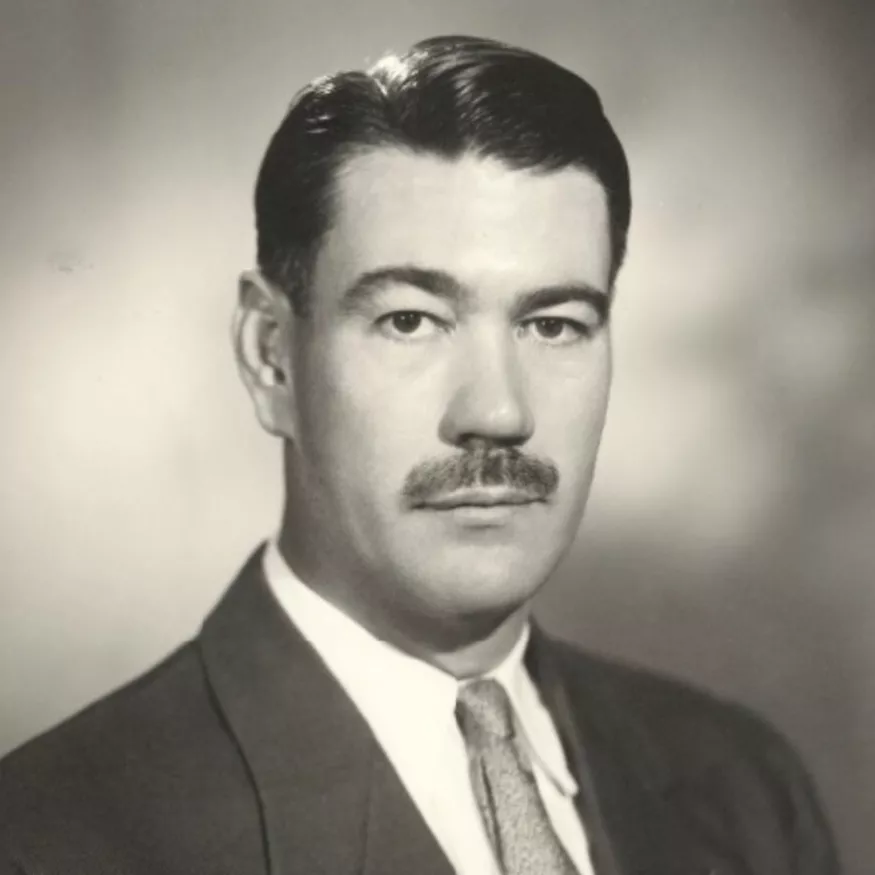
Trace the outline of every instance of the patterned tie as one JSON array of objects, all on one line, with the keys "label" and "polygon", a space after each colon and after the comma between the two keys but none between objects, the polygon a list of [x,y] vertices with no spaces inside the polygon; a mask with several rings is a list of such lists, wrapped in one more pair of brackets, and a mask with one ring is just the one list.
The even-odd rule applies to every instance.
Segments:
[{"label": "patterned tie", "polygon": [[515,735],[511,704],[503,687],[496,680],[482,679],[463,684],[458,693],[456,716],[467,744],[473,788],[484,823],[504,875],[576,875],[577,870],[553,830],[539,793],[534,776]]}]

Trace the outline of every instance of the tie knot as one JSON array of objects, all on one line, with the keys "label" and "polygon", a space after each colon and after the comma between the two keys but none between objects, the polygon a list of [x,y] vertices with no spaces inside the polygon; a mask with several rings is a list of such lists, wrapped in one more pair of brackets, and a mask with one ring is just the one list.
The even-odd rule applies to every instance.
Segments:
[{"label": "tie knot", "polygon": [[490,739],[509,739],[513,737],[514,731],[512,707],[507,694],[502,685],[494,679],[480,679],[466,683],[460,687],[457,698],[456,715],[463,733],[469,739],[476,735]]}]

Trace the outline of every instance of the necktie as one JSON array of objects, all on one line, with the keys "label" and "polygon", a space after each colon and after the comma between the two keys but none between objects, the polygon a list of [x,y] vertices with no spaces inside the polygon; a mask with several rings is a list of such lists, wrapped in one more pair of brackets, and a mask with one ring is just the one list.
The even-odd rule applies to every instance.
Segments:
[{"label": "necktie", "polygon": [[516,737],[511,704],[502,685],[493,679],[482,679],[463,684],[458,693],[456,715],[467,745],[473,787],[482,818],[504,875],[576,875],[576,868],[555,834],[540,796],[534,776]]}]

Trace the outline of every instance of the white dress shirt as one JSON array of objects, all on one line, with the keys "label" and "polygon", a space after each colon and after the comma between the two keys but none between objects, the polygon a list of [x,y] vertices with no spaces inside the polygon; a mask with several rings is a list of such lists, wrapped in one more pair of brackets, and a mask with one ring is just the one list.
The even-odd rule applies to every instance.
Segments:
[{"label": "white dress shirt", "polygon": [[[459,681],[451,675],[378,639],[297,579],[272,540],[264,553],[264,571],[270,588],[293,623],[318,654],[362,714],[422,816],[458,875],[499,875],[494,855],[484,828],[471,785],[465,744],[454,716]],[[569,771],[555,726],[523,664],[529,633],[527,626],[509,656],[489,675],[499,681],[507,691],[530,756],[544,805],[555,831],[581,875],[592,875],[587,839],[573,802],[578,787]]]}]

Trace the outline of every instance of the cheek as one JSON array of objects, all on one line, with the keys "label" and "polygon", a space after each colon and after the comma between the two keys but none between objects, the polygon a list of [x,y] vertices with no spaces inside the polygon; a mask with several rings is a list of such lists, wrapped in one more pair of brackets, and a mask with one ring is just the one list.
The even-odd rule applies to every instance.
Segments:
[{"label": "cheek", "polygon": [[434,381],[388,368],[385,362],[350,343],[338,339],[332,344],[327,342],[312,357],[302,377],[302,418],[309,423],[309,444],[328,480],[342,479],[344,488],[373,499],[380,493],[395,496],[411,467],[421,461],[433,446],[437,434],[432,397],[435,393]]},{"label": "cheek", "polygon": [[584,363],[541,379],[532,385],[532,395],[536,400],[536,427],[535,442],[547,452],[555,452],[557,464],[580,465],[593,456],[597,449],[605,419],[611,379],[610,349],[605,344],[600,348],[593,348]]}]

